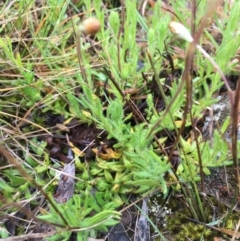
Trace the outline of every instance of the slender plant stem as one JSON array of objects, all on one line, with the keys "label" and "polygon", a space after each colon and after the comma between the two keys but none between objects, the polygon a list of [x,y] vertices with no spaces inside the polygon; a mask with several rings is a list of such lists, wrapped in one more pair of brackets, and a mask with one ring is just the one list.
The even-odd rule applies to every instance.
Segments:
[{"label": "slender plant stem", "polygon": [[238,155],[237,150],[238,152],[238,122],[239,116],[238,109],[239,111],[240,92],[240,82],[239,84],[240,79],[239,77],[236,90],[234,98],[234,102],[232,106],[232,112],[231,110],[232,120],[232,153],[234,166],[236,183],[236,198],[239,194],[240,186],[240,180]]}]

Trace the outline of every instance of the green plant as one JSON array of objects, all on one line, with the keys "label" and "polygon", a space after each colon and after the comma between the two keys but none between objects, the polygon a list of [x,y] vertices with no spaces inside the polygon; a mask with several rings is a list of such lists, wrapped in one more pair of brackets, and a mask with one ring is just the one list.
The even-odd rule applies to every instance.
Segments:
[{"label": "green plant", "polygon": [[[119,221],[119,214],[115,211],[127,202],[129,194],[144,195],[159,189],[166,197],[171,188],[181,188],[189,205],[192,216],[197,220],[204,220],[204,207],[196,184],[204,174],[210,174],[209,168],[219,166],[232,164],[228,144],[222,140],[221,133],[215,130],[212,139],[204,141],[196,123],[205,109],[218,101],[212,97],[223,84],[220,76],[237,72],[231,58],[237,54],[239,35],[237,21],[239,17],[239,2],[235,2],[230,15],[221,20],[213,18],[223,38],[220,44],[216,41],[202,19],[207,16],[204,9],[213,8],[203,1],[199,2],[196,22],[199,32],[191,37],[186,27],[175,22],[180,31],[174,31],[189,42],[187,48],[185,42],[174,37],[170,32],[169,25],[172,16],[162,8],[161,1],[157,1],[154,7],[146,15],[142,15],[137,1],[121,1],[121,8],[102,10],[104,2],[98,0],[75,3],[69,1],[38,1],[14,1],[9,5],[3,3],[0,15],[4,20],[1,29],[0,45],[2,60],[0,114],[1,145],[7,149],[9,154],[3,158],[0,187],[4,197],[0,199],[3,214],[7,216],[14,210],[22,210],[18,205],[7,208],[9,203],[13,204],[25,200],[32,210],[38,206],[37,200],[43,195],[49,202],[49,210],[39,215],[39,220],[50,221],[57,226],[57,231],[50,240],[61,238],[67,240],[73,232],[77,232],[78,240],[86,240],[88,236],[96,237],[98,229],[107,231],[108,226]],[[75,181],[75,195],[66,203],[53,205],[52,194],[61,165],[61,158],[55,160],[51,155],[55,151],[64,153],[69,146],[75,151],[76,176]],[[84,18],[96,17],[101,22],[101,28],[94,38],[79,33],[79,11],[85,14]],[[171,1],[176,16],[187,26],[188,10],[180,12],[178,8],[184,8],[185,1]],[[215,49],[210,56],[202,49],[206,38]],[[180,163],[174,171],[171,156],[177,149]],[[186,63],[176,50],[176,45],[186,57]],[[7,162],[10,156],[16,160],[17,166]],[[226,120],[219,129],[225,130],[230,121]],[[143,63],[143,68],[139,72],[138,63],[140,59]],[[91,129],[98,130],[93,139]],[[184,226],[184,230],[192,229],[191,225]],[[196,52],[194,60],[193,53],[195,48],[202,52]],[[58,121],[65,129],[59,130]],[[204,233],[203,228],[199,226],[199,233]],[[172,177],[175,182],[169,181],[168,174]],[[84,128],[90,133],[83,135]],[[86,151],[92,152],[88,159]],[[67,219],[58,218],[59,213]],[[79,131],[76,126],[85,127]],[[48,119],[54,123],[49,125]],[[138,44],[140,38],[142,45]]]},{"label": "green plant", "polygon": [[[38,219],[49,222],[59,227],[56,231],[60,230],[67,224],[68,231],[63,233],[61,232],[48,239],[49,240],[58,240],[59,238],[62,240],[68,240],[72,232],[75,231],[77,232],[77,240],[86,240],[90,236],[96,237],[96,230],[107,231],[107,227],[116,224],[119,220],[119,213],[110,209],[110,207],[108,204],[106,210],[104,210],[104,206],[100,206],[94,196],[90,193],[85,192],[81,195],[75,195],[66,203],[57,205],[57,211],[50,206],[49,213],[38,216]],[[65,220],[61,220],[59,217],[59,213],[65,216]],[[97,214],[93,213],[97,212]]]}]

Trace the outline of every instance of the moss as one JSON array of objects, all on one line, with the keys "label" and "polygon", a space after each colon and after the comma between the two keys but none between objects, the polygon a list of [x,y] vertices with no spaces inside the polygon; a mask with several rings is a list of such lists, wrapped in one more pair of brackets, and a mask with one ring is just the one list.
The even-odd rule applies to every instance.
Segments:
[{"label": "moss", "polygon": [[204,237],[205,240],[211,240],[212,232],[212,231],[204,226],[205,225],[190,223],[192,222],[188,222],[180,227],[180,229],[178,233],[175,237],[175,240],[177,241],[186,240],[188,239],[193,241],[197,241],[201,239],[201,237]]},{"label": "moss", "polygon": [[239,220],[239,214],[237,213],[231,213],[228,218],[224,223],[224,227],[228,229],[235,230],[236,228],[236,226]]},{"label": "moss", "polygon": [[[172,236],[171,240],[181,241],[182,240],[189,240],[198,241],[202,239],[205,240],[213,240],[214,236],[218,235],[218,232],[206,227],[206,226],[189,221],[189,218],[194,218],[191,213],[188,207],[184,206],[183,202],[179,202],[179,199],[170,199],[165,206],[171,211],[169,215],[169,213],[164,216],[165,223],[164,227],[164,231],[168,231],[170,236]],[[204,214],[206,218],[205,222],[207,223],[212,222],[214,214],[217,218],[222,216],[224,212],[225,214],[228,208],[222,203],[218,201],[215,197],[207,197],[204,201]],[[235,225],[239,219],[238,214],[232,213],[226,221],[222,223],[222,227],[234,230]],[[155,200],[163,202],[162,198],[155,196]],[[163,230],[163,226],[159,226],[159,229]],[[159,204],[160,208],[163,205]]]},{"label": "moss", "polygon": [[185,222],[185,220],[186,216],[179,212],[177,212],[172,215],[166,217],[166,227],[168,231],[172,234],[178,233],[181,227],[183,222]]},{"label": "moss", "polygon": [[[210,240],[210,239],[213,234],[212,230],[207,228],[203,225],[194,223],[188,221],[187,217],[191,217],[190,212],[187,210],[183,210],[176,212],[166,218],[167,223],[166,228],[167,226],[167,229],[170,233],[175,235],[175,240],[177,241],[186,240],[186,238],[189,238],[190,240],[197,241],[201,239],[201,237],[204,237],[205,239]],[[174,234],[178,233],[177,234],[177,235]]]}]

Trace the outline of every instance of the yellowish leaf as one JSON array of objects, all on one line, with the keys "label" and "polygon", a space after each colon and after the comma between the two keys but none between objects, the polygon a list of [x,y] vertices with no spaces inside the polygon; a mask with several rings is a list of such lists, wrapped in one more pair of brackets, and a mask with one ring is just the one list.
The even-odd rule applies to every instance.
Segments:
[{"label": "yellowish leaf", "polygon": [[63,124],[65,125],[69,124],[74,117],[71,117],[65,121],[64,122]]},{"label": "yellowish leaf", "polygon": [[69,141],[68,144],[70,145],[71,149],[75,155],[75,156],[82,157],[86,155],[79,149],[75,146],[74,146],[72,142]]},{"label": "yellowish leaf", "polygon": [[177,128],[180,128],[182,124],[182,120],[177,120],[179,121],[175,121],[175,124]]},{"label": "yellowish leaf", "polygon": [[83,112],[83,115],[87,117],[91,117],[91,113],[87,111],[83,111],[85,110],[81,111]]},{"label": "yellowish leaf", "polygon": [[119,159],[121,156],[122,155],[116,152],[111,148],[105,148],[103,149],[104,153],[103,152],[98,150],[98,149],[95,148],[91,150],[99,157],[105,160],[115,159]]}]

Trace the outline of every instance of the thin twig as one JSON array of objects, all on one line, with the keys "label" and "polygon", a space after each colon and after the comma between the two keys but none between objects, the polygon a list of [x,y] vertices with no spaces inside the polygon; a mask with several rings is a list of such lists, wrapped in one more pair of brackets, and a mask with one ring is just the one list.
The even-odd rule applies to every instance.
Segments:
[{"label": "thin twig", "polygon": [[239,172],[238,155],[237,150],[238,152],[238,119],[239,115],[238,110],[239,110],[240,92],[240,85],[239,80],[240,82],[240,76],[237,83],[237,89],[236,87],[235,95],[233,99],[234,100],[233,102],[231,114],[232,116],[232,152],[234,167],[236,183],[236,194],[235,192],[236,197],[238,197],[240,188],[240,177]]},{"label": "thin twig", "polygon": [[235,241],[236,237],[237,237],[238,231],[240,227],[240,219],[237,224],[232,238],[231,241]]}]

